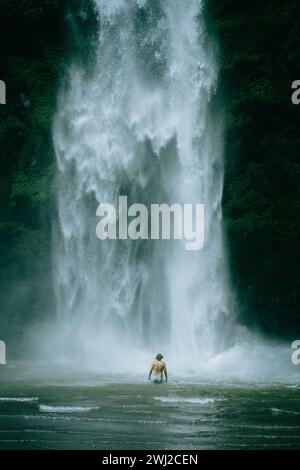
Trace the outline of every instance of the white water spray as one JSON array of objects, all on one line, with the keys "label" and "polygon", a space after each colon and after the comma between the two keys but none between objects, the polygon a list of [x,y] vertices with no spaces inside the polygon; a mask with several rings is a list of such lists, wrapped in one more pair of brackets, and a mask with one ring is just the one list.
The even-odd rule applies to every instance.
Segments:
[{"label": "white water spray", "polygon": [[[126,366],[130,354],[135,351],[152,355],[159,350],[183,363],[188,358],[196,363],[214,355],[221,348],[231,324],[226,263],[222,238],[222,216],[221,207],[223,176],[221,145],[222,129],[210,109],[211,100],[216,88],[217,70],[212,49],[203,18],[203,2],[199,0],[94,0],[100,24],[94,71],[89,77],[79,66],[71,67],[69,88],[61,94],[54,129],[54,139],[57,158],[57,192],[58,222],[54,230],[53,255],[57,311],[53,342],[59,355],[98,364],[104,353],[111,367],[121,370]],[[127,195],[129,203],[184,203],[205,205],[205,246],[200,252],[186,252],[181,241],[98,240],[96,236],[96,209],[99,203],[117,204],[119,195]]]}]

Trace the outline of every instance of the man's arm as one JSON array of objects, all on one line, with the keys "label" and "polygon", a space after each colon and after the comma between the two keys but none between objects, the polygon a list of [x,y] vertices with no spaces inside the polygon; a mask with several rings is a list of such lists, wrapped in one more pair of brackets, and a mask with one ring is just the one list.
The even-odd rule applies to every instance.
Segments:
[{"label": "man's arm", "polygon": [[154,364],[152,364],[149,374],[148,380],[150,380],[152,372],[153,372]]},{"label": "man's arm", "polygon": [[164,371],[166,383],[168,381],[167,372],[167,368],[165,363],[164,367]]}]

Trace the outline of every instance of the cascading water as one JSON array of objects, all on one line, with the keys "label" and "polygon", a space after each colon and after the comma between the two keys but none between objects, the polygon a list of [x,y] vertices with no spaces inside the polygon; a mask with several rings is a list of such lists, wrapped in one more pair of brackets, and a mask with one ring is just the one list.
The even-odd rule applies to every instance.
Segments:
[{"label": "cascading water", "polygon": [[[54,129],[54,140],[57,158],[57,194],[58,222],[54,230],[53,260],[57,307],[54,348],[60,356],[98,363],[100,354],[110,357],[110,366],[124,364],[132,352],[146,352],[153,354],[160,350],[183,363],[187,357],[202,360],[218,351],[230,321],[226,265],[222,237],[222,222],[221,203],[223,178],[220,125],[210,112],[210,102],[216,88],[217,70],[204,22],[202,0],[94,0],[99,22],[98,42],[93,72],[88,78],[86,71],[78,66],[71,67],[68,90],[61,94]],[[119,195],[127,195],[129,204],[138,202],[148,206],[152,203],[203,203],[205,207],[205,247],[200,251],[185,251],[183,242],[176,240],[97,240],[96,235],[96,209],[99,203],[111,203],[117,207]]]}]

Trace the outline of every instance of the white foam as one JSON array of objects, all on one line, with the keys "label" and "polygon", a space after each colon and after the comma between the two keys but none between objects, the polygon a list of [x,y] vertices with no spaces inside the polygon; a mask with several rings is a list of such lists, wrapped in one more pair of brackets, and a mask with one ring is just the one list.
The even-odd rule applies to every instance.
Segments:
[{"label": "white foam", "polygon": [[216,399],[210,398],[192,398],[172,397],[154,397],[154,399],[162,402],[171,403],[183,403],[196,404],[205,405],[213,403],[217,400]]},{"label": "white foam", "polygon": [[0,401],[5,402],[34,402],[38,401],[38,398],[36,397],[0,397]]},{"label": "white foam", "polygon": [[98,408],[96,407],[91,407],[71,406],[56,406],[44,405],[40,405],[38,409],[42,412],[55,413],[63,413],[82,412],[86,412],[90,411],[95,410]]},{"label": "white foam", "polygon": [[282,414],[295,415],[299,415],[300,413],[295,411],[281,409],[275,408],[271,408],[272,415],[273,414]]}]

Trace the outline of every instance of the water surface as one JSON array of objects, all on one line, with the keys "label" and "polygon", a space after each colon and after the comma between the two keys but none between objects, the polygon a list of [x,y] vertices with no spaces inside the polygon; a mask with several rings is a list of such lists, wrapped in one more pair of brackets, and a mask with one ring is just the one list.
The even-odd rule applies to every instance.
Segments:
[{"label": "water surface", "polygon": [[35,379],[26,369],[18,370],[20,366],[0,369],[0,449],[200,449],[300,449],[300,385],[292,382],[286,383],[249,382],[229,381],[221,382],[201,379],[181,380],[179,376],[166,384],[158,385],[148,383],[144,377],[109,376],[93,373],[79,376],[68,374],[51,377],[45,373]]}]

